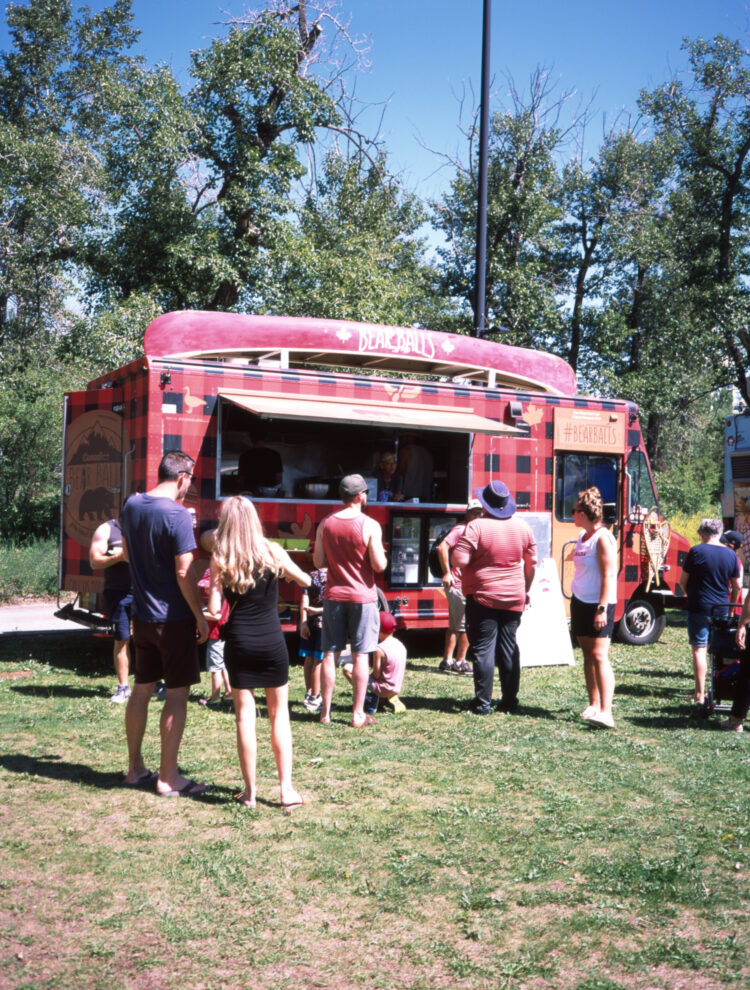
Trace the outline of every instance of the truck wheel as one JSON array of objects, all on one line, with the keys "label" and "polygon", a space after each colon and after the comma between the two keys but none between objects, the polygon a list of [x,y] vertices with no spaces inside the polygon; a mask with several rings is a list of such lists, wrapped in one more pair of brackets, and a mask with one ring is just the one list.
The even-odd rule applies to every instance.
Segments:
[{"label": "truck wheel", "polygon": [[623,642],[633,645],[648,645],[658,641],[665,627],[666,619],[662,605],[646,598],[633,598],[628,602],[624,614],[617,627],[618,638]]},{"label": "truck wheel", "polygon": [[390,612],[390,606],[385,594],[379,586],[376,587],[377,594],[377,598],[380,611],[386,612]]}]

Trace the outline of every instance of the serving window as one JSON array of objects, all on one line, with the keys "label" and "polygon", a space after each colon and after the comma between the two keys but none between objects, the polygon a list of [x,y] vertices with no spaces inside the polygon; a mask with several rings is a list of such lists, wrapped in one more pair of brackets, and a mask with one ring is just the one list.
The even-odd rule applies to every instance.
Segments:
[{"label": "serving window", "polygon": [[[374,484],[377,467],[384,452],[391,451],[397,456],[397,471],[404,470],[403,496],[405,501],[416,499],[421,503],[464,502],[468,489],[472,434],[468,432],[405,427],[399,423],[364,423],[339,419],[293,418],[294,398],[286,401],[290,416],[260,415],[223,397],[219,403],[218,474],[217,482],[219,498],[246,492],[254,497],[339,500],[338,485],[342,475],[358,472]],[[311,412],[320,411],[322,404],[318,401]]]}]

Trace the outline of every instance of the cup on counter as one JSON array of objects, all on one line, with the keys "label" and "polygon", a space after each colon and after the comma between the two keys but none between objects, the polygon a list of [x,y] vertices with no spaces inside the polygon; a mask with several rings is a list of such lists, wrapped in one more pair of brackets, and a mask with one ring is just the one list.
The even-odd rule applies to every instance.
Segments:
[{"label": "cup on counter", "polygon": [[392,496],[391,492],[387,490],[383,490],[378,497],[380,502],[387,502],[391,501]]}]

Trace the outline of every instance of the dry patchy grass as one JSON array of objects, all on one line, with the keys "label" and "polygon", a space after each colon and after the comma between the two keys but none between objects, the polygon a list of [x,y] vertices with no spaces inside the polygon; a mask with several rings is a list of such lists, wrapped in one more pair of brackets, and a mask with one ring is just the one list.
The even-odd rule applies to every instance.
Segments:
[{"label": "dry patchy grass", "polygon": [[[576,719],[583,697],[581,668],[524,671],[521,715],[474,719],[460,710],[472,689],[467,679],[440,677],[428,640],[412,643],[403,716],[385,716],[373,731],[355,732],[347,728],[344,689],[333,724],[324,728],[303,712],[301,670],[293,668],[291,684],[296,780],[314,802],[290,816],[279,809],[266,718],[259,722],[260,806],[254,811],[238,808],[231,799],[239,784],[232,716],[191,705],[182,752],[184,771],[213,785],[205,800],[166,800],[120,787],[124,756],[123,711],[110,703],[109,645],[85,638],[0,638],[0,673],[28,675],[0,680],[0,824],[3,847],[0,986],[23,990],[54,988],[299,988],[517,988],[525,990],[713,990],[747,983],[748,739],[724,736],[694,719],[682,702],[689,685],[689,660],[682,629],[674,624],[655,649],[613,648],[618,678],[616,734],[595,733]],[[154,704],[145,753],[155,761],[158,702]]]}]

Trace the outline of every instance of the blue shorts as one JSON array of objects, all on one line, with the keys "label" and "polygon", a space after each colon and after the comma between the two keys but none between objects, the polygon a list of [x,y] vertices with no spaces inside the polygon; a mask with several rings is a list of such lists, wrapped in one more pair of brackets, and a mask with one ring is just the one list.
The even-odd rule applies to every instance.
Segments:
[{"label": "blue shorts", "polygon": [[322,647],[322,622],[319,626],[308,623],[310,634],[308,640],[300,637],[299,644],[299,656],[304,660],[310,658],[316,661],[322,661],[324,654]]},{"label": "blue shorts", "polygon": [[105,589],[102,596],[103,600],[104,612],[113,628],[114,637],[116,641],[124,641],[130,639],[130,607],[132,603],[132,592],[115,589]]},{"label": "blue shorts", "polygon": [[710,616],[703,613],[687,611],[687,626],[690,646],[700,648],[707,647],[709,639],[710,623]]}]

